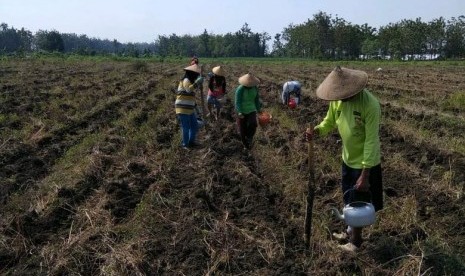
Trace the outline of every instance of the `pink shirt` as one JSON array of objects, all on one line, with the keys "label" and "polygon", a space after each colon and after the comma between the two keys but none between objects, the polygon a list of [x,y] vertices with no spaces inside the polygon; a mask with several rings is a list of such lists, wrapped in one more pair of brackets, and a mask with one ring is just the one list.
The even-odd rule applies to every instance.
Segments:
[{"label": "pink shirt", "polygon": [[214,78],[213,81],[213,91],[210,89],[209,88],[208,94],[209,96],[220,97],[224,95],[225,91],[224,92],[222,84],[216,84],[216,82]]}]

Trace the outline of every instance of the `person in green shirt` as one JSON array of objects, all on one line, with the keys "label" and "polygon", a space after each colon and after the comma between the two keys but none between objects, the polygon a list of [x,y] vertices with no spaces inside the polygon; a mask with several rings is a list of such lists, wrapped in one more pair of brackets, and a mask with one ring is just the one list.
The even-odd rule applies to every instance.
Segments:
[{"label": "person in green shirt", "polygon": [[258,78],[249,73],[239,78],[239,85],[236,90],[235,95],[235,107],[237,114],[237,123],[242,143],[246,149],[251,149],[253,140],[257,126],[257,113],[260,113],[261,103],[260,105],[259,92],[257,86],[260,82]]},{"label": "person in green shirt", "polygon": [[[312,140],[314,135],[326,136],[331,130],[337,128],[342,141],[342,188],[344,205],[354,201],[372,202],[377,212],[383,208],[383,194],[380,149],[379,129],[381,113],[379,101],[366,87],[368,77],[365,72],[337,66],[324,80],[317,89],[316,93],[319,98],[330,101],[327,114],[321,123],[312,129],[308,128],[306,132],[306,138]],[[362,245],[362,228],[354,228],[348,227],[345,233],[333,233],[333,237],[339,240],[351,239],[347,244],[341,245],[342,250],[355,251]]]}]

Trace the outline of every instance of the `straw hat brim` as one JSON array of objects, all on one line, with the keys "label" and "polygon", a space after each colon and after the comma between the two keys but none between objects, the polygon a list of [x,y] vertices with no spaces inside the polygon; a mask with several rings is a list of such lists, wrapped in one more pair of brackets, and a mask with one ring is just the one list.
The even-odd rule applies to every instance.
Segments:
[{"label": "straw hat brim", "polygon": [[192,71],[200,74],[201,72],[201,68],[198,64],[194,64],[189,66],[183,69],[187,71]]},{"label": "straw hat brim", "polygon": [[215,75],[220,76],[225,76],[225,72],[223,68],[221,66],[217,66],[213,68],[212,71]]},{"label": "straw hat brim", "polygon": [[244,86],[248,87],[252,87],[258,85],[260,82],[260,80],[251,74],[249,72],[248,74],[241,76],[238,80],[239,83]]},{"label": "straw hat brim", "polygon": [[316,95],[320,98],[324,100],[340,100],[349,98],[359,93],[366,86],[368,79],[367,73],[363,71],[350,69],[337,66],[330,74],[329,74],[319,86],[316,91]]}]

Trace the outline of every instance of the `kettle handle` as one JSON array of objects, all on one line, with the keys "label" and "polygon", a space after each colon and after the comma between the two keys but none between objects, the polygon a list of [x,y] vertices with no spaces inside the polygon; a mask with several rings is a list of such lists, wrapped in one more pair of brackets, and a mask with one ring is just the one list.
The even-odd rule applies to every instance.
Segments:
[{"label": "kettle handle", "polygon": [[[357,190],[353,187],[347,190],[343,193],[343,198],[345,197],[346,193],[350,191],[354,192],[357,191]],[[370,203],[374,203],[372,201],[372,194],[370,190],[368,190],[367,193],[369,193],[370,197]],[[352,196],[350,198],[350,202],[352,202],[354,197],[354,193],[352,193]]]}]

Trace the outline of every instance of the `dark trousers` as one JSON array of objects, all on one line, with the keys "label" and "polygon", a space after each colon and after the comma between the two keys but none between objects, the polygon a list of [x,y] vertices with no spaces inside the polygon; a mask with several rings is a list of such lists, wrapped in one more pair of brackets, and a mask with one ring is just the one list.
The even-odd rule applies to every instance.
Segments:
[{"label": "dark trousers", "polygon": [[[354,201],[358,201],[371,202],[374,206],[376,211],[383,209],[383,192],[382,179],[381,164],[371,168],[368,181],[370,185],[369,192],[361,192],[353,189],[357,180],[361,174],[362,170],[348,167],[343,161],[342,168],[342,187],[344,204],[348,204]],[[362,228],[351,228],[350,238],[351,242],[358,247],[363,243],[362,234]]]},{"label": "dark trousers", "polygon": [[362,192],[355,190],[348,191],[354,188],[357,180],[361,174],[362,169],[355,169],[348,167],[343,161],[342,168],[342,191],[344,194],[343,201],[344,199],[344,204],[348,204],[353,201],[358,201],[371,202],[374,206],[376,211],[382,210],[383,206],[383,195],[382,172],[380,164],[371,168],[368,181],[370,185],[369,192]]},{"label": "dark trousers", "polygon": [[244,146],[249,149],[252,147],[253,136],[255,135],[257,126],[257,119],[256,112],[252,112],[248,114],[243,114],[245,118],[237,118],[237,125],[238,127],[241,140]]}]

